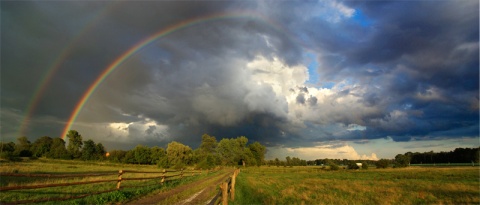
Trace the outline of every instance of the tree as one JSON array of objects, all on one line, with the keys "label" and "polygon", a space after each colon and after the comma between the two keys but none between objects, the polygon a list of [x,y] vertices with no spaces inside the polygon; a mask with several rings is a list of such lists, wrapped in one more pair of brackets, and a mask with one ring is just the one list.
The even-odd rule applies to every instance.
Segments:
[{"label": "tree", "polygon": [[126,156],[127,151],[121,150],[113,150],[109,152],[109,155],[107,159],[112,162],[114,162],[119,163],[124,162],[125,154]]},{"label": "tree", "polygon": [[340,169],[340,167],[336,164],[332,162],[327,165],[330,167],[330,170],[335,170],[335,171]]},{"label": "tree", "polygon": [[209,136],[208,134],[204,134],[203,136],[202,134],[202,140],[199,148],[200,152],[200,154],[205,156],[209,154],[215,154],[218,142],[217,144],[217,142],[216,138],[213,136]]},{"label": "tree", "polygon": [[6,143],[4,142],[0,142],[0,158],[5,159],[6,159],[10,160],[13,156],[13,154],[15,150],[15,143],[13,142]]},{"label": "tree", "polygon": [[365,161],[363,164],[362,162],[362,168],[363,170],[367,170],[368,169],[368,165]]},{"label": "tree", "polygon": [[151,163],[149,164],[158,164],[158,163],[162,158],[166,158],[166,151],[164,149],[157,146],[153,146],[155,147],[150,148],[151,155],[150,160],[151,158]]},{"label": "tree", "polygon": [[231,139],[227,139],[225,138],[219,141],[217,148],[217,152],[219,155],[220,160],[222,165],[234,165],[234,150],[233,150],[235,145],[233,141]]},{"label": "tree", "polygon": [[17,139],[17,143],[15,146],[14,156],[25,157],[30,157],[32,156],[32,152],[30,150],[31,146],[31,142],[26,138],[28,137],[22,136],[24,137],[20,137]]},{"label": "tree", "polygon": [[81,158],[84,160],[95,160],[97,155],[96,154],[96,145],[94,141],[90,139],[86,141],[84,141],[81,153]]},{"label": "tree", "polygon": [[410,162],[410,157],[406,155],[401,154],[397,154],[399,155],[396,155],[395,160],[395,167],[405,167],[409,166]]},{"label": "tree", "polygon": [[48,152],[50,152],[51,147],[53,143],[53,139],[47,136],[43,136],[35,141],[32,145],[31,149],[33,156],[38,157],[46,156]]},{"label": "tree", "polygon": [[105,159],[106,156],[105,155],[106,153],[105,148],[102,143],[98,143],[96,146],[95,153],[96,151],[95,156],[96,154],[96,159],[101,160]]},{"label": "tree", "polygon": [[291,168],[292,164],[292,161],[290,156],[287,156],[286,159],[286,166],[290,166]]},{"label": "tree", "polygon": [[133,164],[137,163],[136,162],[134,152],[133,150],[130,150],[126,152],[124,157],[123,160],[124,163]]},{"label": "tree", "polygon": [[357,162],[351,161],[349,161],[347,167],[347,169],[359,169],[360,167],[355,163]]},{"label": "tree", "polygon": [[254,166],[256,165],[260,166],[262,164],[257,164],[257,160],[255,158],[253,154],[249,148],[245,148],[240,158],[242,158],[238,161],[238,165],[242,167],[244,162],[250,166]]},{"label": "tree", "polygon": [[379,168],[387,168],[390,164],[390,160],[385,159],[381,159],[376,162],[376,167]]},{"label": "tree", "polygon": [[266,147],[257,142],[251,143],[248,147],[253,155],[253,156],[257,163],[257,166],[259,166],[263,164],[265,156],[266,151]]},{"label": "tree", "polygon": [[181,168],[185,165],[186,165],[190,164],[190,160],[192,156],[192,150],[190,147],[178,142],[174,141],[167,145],[167,151],[166,149],[168,162],[170,166],[176,166],[176,168]]},{"label": "tree", "polygon": [[69,140],[69,143],[67,147],[68,152],[72,155],[73,158],[79,158],[82,156],[81,151],[80,151],[83,144],[82,141],[82,136],[75,130],[69,130],[66,136]]},{"label": "tree", "polygon": [[134,155],[135,163],[142,164],[150,164],[152,160],[151,159],[151,152],[150,148],[147,147],[142,145],[137,145],[133,150]]},{"label": "tree", "polygon": [[47,155],[48,158],[61,159],[71,159],[71,156],[66,149],[64,140],[60,138],[54,138],[52,141],[51,149]]}]

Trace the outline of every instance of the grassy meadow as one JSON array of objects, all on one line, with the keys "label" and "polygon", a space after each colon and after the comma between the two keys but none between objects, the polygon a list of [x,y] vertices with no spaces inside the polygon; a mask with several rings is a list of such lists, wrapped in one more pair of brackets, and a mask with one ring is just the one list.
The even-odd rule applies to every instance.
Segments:
[{"label": "grassy meadow", "polygon": [[[64,174],[100,172],[99,173],[112,171],[118,173],[119,170],[128,170],[157,172],[162,170],[154,165],[142,165],[120,164],[105,162],[89,162],[66,160],[59,160],[40,159],[36,160],[28,160],[21,162],[0,162],[0,172],[5,173],[35,173]],[[169,181],[163,185],[160,184],[160,179],[156,179],[136,181],[124,181],[121,183],[122,189],[117,191],[90,196],[84,198],[60,202],[63,204],[108,204],[128,201],[156,191],[168,190],[179,185],[187,183],[201,179],[208,175],[204,173],[200,175],[192,176],[186,173],[184,179],[178,179],[179,177],[168,178]],[[55,198],[76,196],[115,189],[117,184],[116,182],[101,183],[47,188],[18,190],[2,191],[0,194],[0,202],[11,202],[49,198]],[[66,183],[99,180],[118,179],[118,174],[105,176],[62,178],[34,177],[18,177],[2,176],[0,179],[0,186],[26,186],[46,184]],[[122,178],[135,178],[159,176],[162,174],[129,173],[125,173]],[[43,203],[46,204],[56,204],[61,203],[58,201]],[[179,173],[167,173],[167,175],[173,175]],[[210,175],[219,173],[211,173]]]},{"label": "grassy meadow", "polygon": [[480,173],[478,167],[451,167],[447,168],[423,167],[413,167],[397,169],[390,168],[386,169],[350,170],[329,171],[318,167],[253,167],[244,169],[243,168],[237,179],[235,204],[480,204]]}]

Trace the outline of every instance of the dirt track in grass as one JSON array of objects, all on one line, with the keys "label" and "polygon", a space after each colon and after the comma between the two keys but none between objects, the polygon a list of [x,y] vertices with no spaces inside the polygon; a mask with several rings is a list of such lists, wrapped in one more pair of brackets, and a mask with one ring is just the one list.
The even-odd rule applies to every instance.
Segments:
[{"label": "dirt track in grass", "polygon": [[137,200],[124,203],[133,205],[140,204],[204,204],[208,203],[211,198],[217,193],[217,188],[220,183],[228,178],[232,174],[229,170],[229,172],[209,176],[203,179],[186,184],[184,184],[169,190],[152,195],[141,198]]}]

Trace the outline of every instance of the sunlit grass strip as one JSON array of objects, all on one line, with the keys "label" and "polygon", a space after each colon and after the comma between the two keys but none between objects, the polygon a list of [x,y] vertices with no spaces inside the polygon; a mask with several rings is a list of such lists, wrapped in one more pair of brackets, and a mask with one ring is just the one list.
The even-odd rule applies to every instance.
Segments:
[{"label": "sunlit grass strip", "polygon": [[[478,167],[430,168],[382,169],[377,169],[354,171],[345,170],[339,171],[332,171],[310,172],[308,167],[280,168],[272,168],[262,167],[243,169],[238,179],[237,196],[234,204],[335,204],[416,204],[420,203],[435,204],[480,204],[480,198],[480,173]],[[286,172],[289,168],[292,172]]]},{"label": "sunlit grass strip", "polygon": [[[85,184],[72,186],[43,188],[36,190],[32,189],[20,190],[2,191],[0,198],[0,203],[3,204],[13,203],[21,201],[51,199],[72,199],[67,203],[94,204],[102,204],[116,202],[120,202],[149,193],[156,190],[161,190],[168,189],[177,185],[200,179],[209,175],[196,175],[192,177],[188,174],[181,178],[172,170],[165,170],[169,173],[165,173],[155,165],[142,165],[122,164],[106,162],[91,162],[63,160],[39,159],[20,162],[0,162],[0,172],[18,174],[40,174],[39,177],[13,176],[3,176],[0,182],[0,186],[4,187],[21,186],[29,186],[49,184],[56,184],[82,182],[100,180],[108,180],[117,181],[118,170],[127,170],[134,171],[122,175],[131,178],[144,178],[156,173],[165,175],[168,179],[162,184],[159,179],[133,180],[123,181],[121,185],[121,189],[117,191],[102,193],[106,190],[116,190],[116,183],[108,182],[93,184]],[[81,176],[69,177],[48,177],[42,174],[51,174],[52,176],[58,174],[85,174],[88,173],[111,173],[112,176],[93,176],[85,177]],[[100,194],[79,199],[74,199],[92,193],[100,193]],[[54,202],[46,201],[47,204],[58,204],[58,202]],[[188,172],[184,169],[184,173]]]},{"label": "sunlit grass strip", "polygon": [[110,171],[112,172],[99,173],[95,173],[75,174],[56,174],[52,173],[48,174],[25,173],[0,173],[0,177],[10,176],[13,177],[39,177],[56,178],[60,178],[79,177],[85,177],[102,176],[117,175],[118,173],[118,171]]},{"label": "sunlit grass strip", "polygon": [[62,197],[58,198],[48,198],[32,200],[27,200],[17,201],[6,203],[7,204],[18,204],[37,203],[46,202],[59,201],[63,201],[77,199],[84,198],[90,196],[107,193],[115,191],[119,191],[116,189],[112,189],[108,190],[97,192],[86,194],[79,195],[75,196]]},{"label": "sunlit grass strip", "polygon": [[90,184],[108,182],[112,182],[117,181],[119,180],[95,180],[97,181],[78,182],[69,183],[53,184],[38,185],[28,186],[24,186],[6,187],[0,187],[0,191],[21,190],[26,189],[35,189],[52,187],[67,186],[79,185],[86,184]]}]

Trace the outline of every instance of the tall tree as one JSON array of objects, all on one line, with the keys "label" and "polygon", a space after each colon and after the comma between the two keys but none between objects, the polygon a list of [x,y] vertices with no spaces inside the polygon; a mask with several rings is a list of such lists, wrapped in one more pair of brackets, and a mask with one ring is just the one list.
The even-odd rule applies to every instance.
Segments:
[{"label": "tall tree", "polygon": [[31,149],[33,156],[40,157],[45,156],[50,152],[51,146],[53,143],[53,139],[47,136],[43,136],[35,141],[32,146]]},{"label": "tall tree", "polygon": [[15,150],[15,143],[13,142],[6,143],[4,142],[0,142],[0,158],[5,159],[10,159],[12,157]]},{"label": "tall tree", "polygon": [[151,162],[151,152],[150,148],[147,147],[142,145],[137,145],[133,150],[135,162],[139,164],[150,164]]},{"label": "tall tree", "polygon": [[253,155],[255,160],[256,160],[258,166],[262,165],[264,162],[265,155],[266,151],[266,147],[257,142],[254,142],[248,146]]},{"label": "tall tree", "polygon": [[109,161],[119,163],[124,162],[125,154],[126,156],[127,151],[121,150],[112,150],[109,152],[109,156],[107,158]]},{"label": "tall tree", "polygon": [[201,144],[199,148],[202,155],[213,154],[216,152],[217,142],[216,138],[213,136],[209,136],[208,134],[204,134],[203,136],[202,134],[202,139]]},{"label": "tall tree", "polygon": [[84,160],[95,160],[96,158],[96,145],[94,141],[90,139],[86,141],[84,141],[81,153],[81,158]]},{"label": "tall tree", "polygon": [[105,148],[102,143],[98,143],[96,146],[96,150],[95,148],[96,153],[96,157],[98,160],[102,160],[105,159],[105,155],[106,153]]},{"label": "tall tree", "polygon": [[72,155],[73,158],[79,158],[82,156],[81,152],[82,144],[83,146],[82,137],[76,130],[70,130],[67,134],[66,136],[68,137],[69,141],[67,148],[68,152]]},{"label": "tall tree", "polygon": [[32,152],[30,150],[31,146],[31,142],[27,139],[28,138],[24,136],[17,138],[17,143],[15,146],[15,148],[14,155],[22,157],[28,157],[32,156]]},{"label": "tall tree", "polygon": [[186,165],[190,164],[190,160],[192,156],[192,149],[188,146],[178,142],[174,141],[167,145],[167,151],[166,149],[168,161],[171,166],[177,166]]},{"label": "tall tree", "polygon": [[158,162],[164,158],[166,158],[166,153],[164,149],[157,146],[153,146],[155,147],[150,148],[151,155],[150,157],[151,161],[150,164],[158,164]]},{"label": "tall tree", "polygon": [[409,166],[410,162],[410,157],[408,155],[398,154],[395,157],[395,167],[405,167]]},{"label": "tall tree", "polygon": [[48,158],[61,159],[71,159],[71,156],[66,149],[64,140],[60,138],[54,138],[52,141],[51,149],[47,155]]}]

